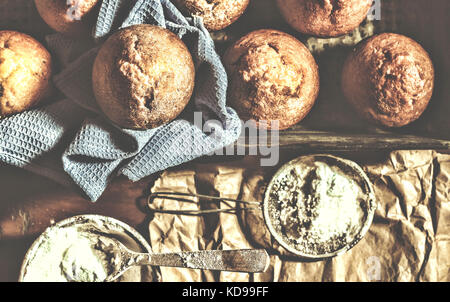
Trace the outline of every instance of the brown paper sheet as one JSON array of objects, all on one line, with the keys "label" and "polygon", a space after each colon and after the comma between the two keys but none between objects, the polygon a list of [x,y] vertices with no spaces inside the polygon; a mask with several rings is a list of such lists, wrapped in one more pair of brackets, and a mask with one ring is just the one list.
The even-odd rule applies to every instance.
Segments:
[{"label": "brown paper sheet", "polygon": [[[433,151],[399,151],[391,153],[384,163],[362,166],[374,184],[378,205],[372,226],[362,241],[344,255],[320,261],[307,262],[290,255],[274,241],[264,223],[261,211],[243,211],[195,216],[155,213],[149,224],[151,244],[154,252],[167,252],[212,249],[266,248],[271,255],[271,266],[267,272],[260,274],[250,274],[170,268],[161,268],[161,281],[450,281],[450,155],[439,154]],[[176,169],[164,172],[153,185],[152,192],[165,191],[199,193],[261,202],[265,187],[275,170],[259,167],[258,159],[250,157],[242,160],[221,164],[193,164],[191,168],[182,170]],[[155,199],[149,207],[167,210],[184,210],[235,207],[230,203],[207,203],[196,200],[192,203]]]}]

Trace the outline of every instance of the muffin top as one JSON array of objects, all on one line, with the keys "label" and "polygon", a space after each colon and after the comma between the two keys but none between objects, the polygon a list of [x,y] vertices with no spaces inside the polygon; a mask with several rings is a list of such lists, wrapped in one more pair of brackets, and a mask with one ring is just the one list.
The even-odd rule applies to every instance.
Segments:
[{"label": "muffin top", "polygon": [[36,8],[43,19],[53,30],[73,36],[88,34],[95,22],[96,14],[99,9],[101,0],[85,0],[81,1],[73,0],[65,1],[67,0],[35,0]]},{"label": "muffin top", "polygon": [[194,65],[189,51],[185,45],[175,34],[163,28],[151,25],[135,25],[119,31],[110,37],[101,48],[94,63],[93,76],[93,87],[97,102],[105,114],[115,123],[125,128],[142,129],[148,129],[160,126],[172,120],[181,113],[187,104],[193,92],[195,75]]},{"label": "muffin top", "polygon": [[[300,41],[285,33],[274,30],[259,30],[251,33],[242,38],[228,49],[224,57],[224,62],[231,78],[230,97],[231,104],[237,111],[242,119],[260,121],[279,120],[279,129],[286,129],[303,119],[311,109],[317,96],[319,88],[319,78],[317,65],[311,53]],[[272,128],[268,124],[266,128]]]},{"label": "muffin top", "polygon": [[403,126],[417,119],[425,110],[432,95],[434,84],[434,71],[433,64],[427,52],[415,41],[402,35],[386,33],[368,39],[356,47],[347,60],[344,67],[342,84],[344,93],[351,104],[368,119],[377,123],[390,127],[398,127]]},{"label": "muffin top", "polygon": [[51,57],[48,51],[37,41],[33,38],[25,34],[13,31],[0,31],[0,117],[5,116],[24,111],[34,105],[47,93],[51,74]]},{"label": "muffin top", "polygon": [[174,0],[175,5],[186,14],[202,17],[205,27],[209,30],[213,31],[220,30],[232,24],[242,15],[249,4],[250,0]]},{"label": "muffin top", "polygon": [[333,37],[343,35],[358,27],[366,17],[372,4],[373,0],[277,0],[280,11],[286,20],[293,28],[302,33],[323,37]]}]

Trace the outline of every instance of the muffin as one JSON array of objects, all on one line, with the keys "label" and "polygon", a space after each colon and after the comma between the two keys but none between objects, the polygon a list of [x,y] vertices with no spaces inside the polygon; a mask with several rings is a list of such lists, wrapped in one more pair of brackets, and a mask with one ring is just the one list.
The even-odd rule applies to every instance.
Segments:
[{"label": "muffin", "polygon": [[183,42],[173,33],[163,28],[151,25],[135,25],[116,32],[101,47],[94,63],[93,72],[93,89],[97,102],[107,117],[121,127],[135,129],[149,129],[158,127],[172,120],[178,116],[189,102],[194,88],[195,74],[194,64],[189,51]]},{"label": "muffin", "polygon": [[0,31],[0,118],[13,114],[25,111],[38,103],[49,91],[50,87],[49,83],[52,71],[51,66],[51,57],[48,51],[37,41],[33,38],[25,34],[13,31]]},{"label": "muffin", "polygon": [[362,116],[375,123],[389,127],[400,127],[415,121],[425,110],[432,96],[434,85],[434,71],[433,64],[427,52],[415,41],[402,35],[389,33],[385,33],[370,38],[360,43],[349,56],[344,65],[342,77],[342,89],[347,100]]},{"label": "muffin", "polygon": [[232,24],[242,15],[249,4],[250,0],[174,0],[174,4],[183,12],[187,14],[202,17],[205,26],[208,30],[215,31],[220,30]]},{"label": "muffin", "polygon": [[256,125],[272,129],[270,121],[279,121],[278,130],[286,129],[299,122],[308,114],[316,100],[319,90],[319,78],[318,67],[311,53],[300,41],[285,33],[274,30],[257,30],[246,35],[229,48],[224,55],[224,63],[229,75],[230,84],[229,95],[230,105],[235,108],[242,120],[254,120]]},{"label": "muffin", "polygon": [[279,8],[285,20],[296,30],[302,33],[322,37],[334,37],[346,34],[358,27],[366,17],[374,0],[277,0]]},{"label": "muffin", "polygon": [[81,1],[77,0],[35,0],[36,8],[43,19],[53,30],[72,36],[79,36],[89,34],[94,25],[100,8],[101,2],[100,0],[85,0]]}]

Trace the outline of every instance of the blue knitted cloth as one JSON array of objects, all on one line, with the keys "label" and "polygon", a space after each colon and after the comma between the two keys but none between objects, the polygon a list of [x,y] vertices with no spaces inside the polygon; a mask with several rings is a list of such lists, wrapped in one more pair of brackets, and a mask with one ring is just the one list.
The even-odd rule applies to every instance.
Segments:
[{"label": "blue knitted cloth", "polygon": [[[240,136],[241,124],[236,112],[226,105],[227,76],[219,57],[215,51],[214,44],[201,19],[184,17],[169,0],[138,0],[127,14],[124,21],[118,20],[122,15],[123,5],[130,2],[126,0],[103,0],[94,35],[99,40],[116,30],[117,23],[123,27],[144,23],[162,26],[172,31],[184,40],[189,40],[190,50],[197,69],[196,87],[193,98],[195,112],[188,111],[180,118],[158,128],[144,131],[121,129],[114,125],[102,115],[95,101],[91,84],[92,65],[98,51],[98,47],[89,50],[74,60],[70,59],[77,55],[77,41],[69,40],[59,35],[48,36],[48,46],[52,51],[60,56],[60,60],[68,62],[62,72],[53,78],[54,85],[65,95],[66,99],[0,120],[0,161],[27,169],[66,184],[78,186],[92,202],[98,199],[112,178],[118,175],[124,175],[131,180],[136,181],[155,172],[184,163],[222,148],[233,143]],[[211,131],[202,131],[203,124],[197,122],[200,112]]]}]

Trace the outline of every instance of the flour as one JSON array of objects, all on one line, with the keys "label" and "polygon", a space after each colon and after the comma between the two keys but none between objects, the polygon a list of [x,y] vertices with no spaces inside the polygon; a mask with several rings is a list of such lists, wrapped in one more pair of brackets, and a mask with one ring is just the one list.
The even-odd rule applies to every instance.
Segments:
[{"label": "flour", "polygon": [[[110,273],[116,269],[121,262],[120,257],[114,248],[118,241],[130,250],[143,253],[151,252],[151,248],[139,233],[126,224],[113,218],[97,215],[82,215],[69,218],[50,227],[35,241],[27,253],[23,263],[19,280],[23,281],[50,282],[65,282],[69,281],[84,282],[98,282],[105,281]],[[158,276],[151,266],[135,266],[128,269],[116,282],[148,282],[157,280]]]},{"label": "flour", "polygon": [[98,248],[100,237],[96,235],[74,227],[67,228],[56,228],[46,233],[34,256],[29,263],[24,276],[23,281],[36,282],[44,282],[48,281],[57,282],[65,282],[69,281],[82,282],[100,282],[105,280],[110,271],[110,258],[108,254]]},{"label": "flour", "polygon": [[346,246],[357,236],[367,215],[367,210],[363,205],[362,198],[363,194],[360,187],[352,178],[322,162],[315,162],[313,166],[305,165],[296,165],[277,178],[274,182],[269,196],[272,216],[275,221],[275,229],[283,238],[287,242],[297,250],[305,254],[318,255],[334,252]]}]

